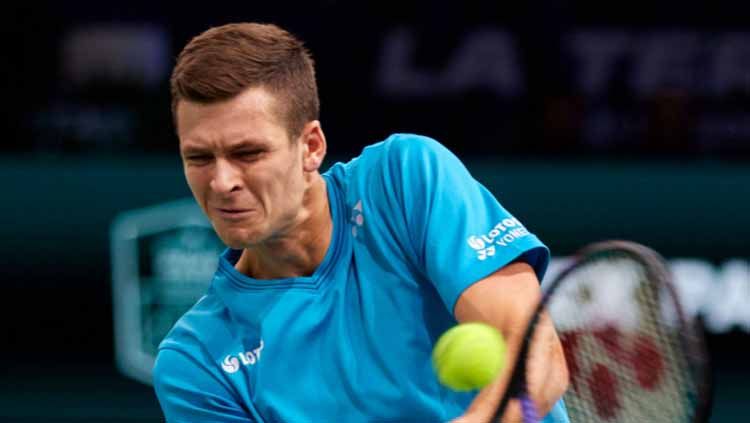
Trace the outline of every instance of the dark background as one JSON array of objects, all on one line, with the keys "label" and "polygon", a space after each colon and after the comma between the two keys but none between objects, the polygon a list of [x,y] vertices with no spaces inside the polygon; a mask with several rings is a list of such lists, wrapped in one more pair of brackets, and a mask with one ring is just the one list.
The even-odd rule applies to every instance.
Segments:
[{"label": "dark background", "polygon": [[[306,41],[315,58],[330,160],[345,159],[393,132],[413,132],[432,136],[451,148],[487,186],[561,257],[596,239],[619,237],[647,243],[669,257],[696,257],[720,266],[729,259],[748,259],[750,194],[750,26],[745,22],[749,7],[736,3],[631,2],[586,4],[545,1],[517,2],[347,2],[331,0],[297,3],[164,5],[153,2],[104,3],[91,1],[52,5],[31,2],[2,5],[3,139],[0,145],[0,175],[6,187],[1,226],[4,291],[3,324],[5,336],[0,398],[0,421],[149,421],[161,419],[151,388],[118,374],[114,362],[109,229],[117,213],[189,196],[181,171],[170,115],[168,77],[176,56],[188,40],[209,27],[235,21],[277,22]],[[746,363],[750,324],[708,333],[717,390],[714,422],[744,421],[750,367]],[[750,273],[743,294],[750,299]]]}]

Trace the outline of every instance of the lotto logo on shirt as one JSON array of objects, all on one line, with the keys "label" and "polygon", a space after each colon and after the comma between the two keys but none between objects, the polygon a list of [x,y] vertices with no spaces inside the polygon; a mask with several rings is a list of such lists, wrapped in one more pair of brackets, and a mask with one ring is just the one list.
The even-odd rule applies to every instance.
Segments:
[{"label": "lotto logo on shirt", "polygon": [[499,222],[486,234],[478,236],[473,234],[467,238],[468,245],[477,252],[477,259],[484,260],[488,257],[494,256],[496,251],[496,245],[502,247],[506,247],[517,239],[527,236],[529,232],[516,218],[506,218]]},{"label": "lotto logo on shirt", "polygon": [[222,362],[221,366],[224,371],[231,374],[237,372],[240,368],[240,363],[245,366],[251,366],[256,364],[260,360],[262,351],[264,344],[261,339],[259,347],[251,351],[237,353],[237,357],[231,355],[227,355]]}]

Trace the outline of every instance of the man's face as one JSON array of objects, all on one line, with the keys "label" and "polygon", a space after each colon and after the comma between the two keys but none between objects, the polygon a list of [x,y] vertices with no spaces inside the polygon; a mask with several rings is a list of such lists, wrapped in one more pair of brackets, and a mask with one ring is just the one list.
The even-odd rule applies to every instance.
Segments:
[{"label": "man's face", "polygon": [[247,248],[283,234],[299,220],[303,197],[309,182],[302,165],[304,148],[298,139],[291,143],[285,127],[274,112],[275,98],[263,88],[251,88],[231,100],[208,105],[182,101],[178,104],[177,117],[181,156],[187,181],[194,196],[212,223],[218,235],[226,245],[236,249]]}]

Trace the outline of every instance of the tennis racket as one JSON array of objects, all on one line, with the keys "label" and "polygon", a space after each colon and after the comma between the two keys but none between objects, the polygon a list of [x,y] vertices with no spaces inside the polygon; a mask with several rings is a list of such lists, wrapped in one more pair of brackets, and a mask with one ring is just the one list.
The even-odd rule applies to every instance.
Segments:
[{"label": "tennis racket", "polygon": [[533,335],[543,310],[548,310],[563,346],[570,377],[570,384],[564,398],[571,422],[650,422],[698,422],[707,420],[710,404],[707,355],[700,325],[690,319],[683,313],[664,261],[655,251],[636,243],[624,241],[606,241],[588,246],[578,253],[571,264],[546,286],[543,297],[530,323],[505,395],[501,401],[493,421],[499,421],[511,397],[519,398],[525,423],[539,422],[541,418],[526,389],[527,358],[533,346]]}]

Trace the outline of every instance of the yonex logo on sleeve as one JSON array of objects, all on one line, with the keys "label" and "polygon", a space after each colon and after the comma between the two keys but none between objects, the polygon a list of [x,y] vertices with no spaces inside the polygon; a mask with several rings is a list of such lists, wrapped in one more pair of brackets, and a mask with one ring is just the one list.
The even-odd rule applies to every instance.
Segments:
[{"label": "yonex logo on sleeve", "polygon": [[224,371],[231,374],[237,372],[240,368],[240,363],[245,366],[251,366],[256,364],[261,358],[261,352],[264,346],[263,340],[260,340],[259,346],[251,351],[243,352],[239,352],[236,357],[232,355],[227,355],[222,362],[221,366]]},{"label": "yonex logo on sleeve", "polygon": [[506,218],[497,223],[488,233],[480,236],[472,235],[467,238],[468,245],[477,252],[477,259],[484,260],[488,257],[495,255],[496,250],[495,246],[506,247],[517,239],[527,236],[531,233],[515,218]]}]

